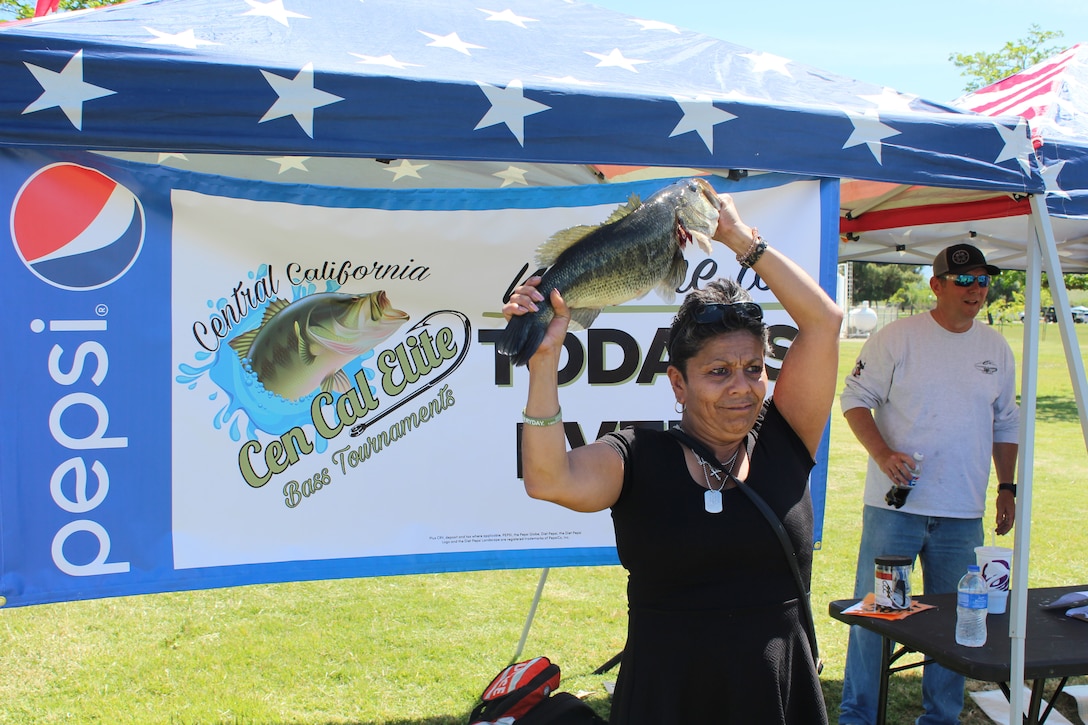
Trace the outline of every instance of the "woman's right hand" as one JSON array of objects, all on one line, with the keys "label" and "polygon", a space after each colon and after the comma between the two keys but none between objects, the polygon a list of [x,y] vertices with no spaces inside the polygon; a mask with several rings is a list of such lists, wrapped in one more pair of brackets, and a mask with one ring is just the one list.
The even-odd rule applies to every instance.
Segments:
[{"label": "woman's right hand", "polygon": [[713,236],[714,239],[724,244],[736,253],[743,253],[752,242],[752,228],[743,222],[731,196],[723,193],[718,195],[720,203],[718,225]]}]

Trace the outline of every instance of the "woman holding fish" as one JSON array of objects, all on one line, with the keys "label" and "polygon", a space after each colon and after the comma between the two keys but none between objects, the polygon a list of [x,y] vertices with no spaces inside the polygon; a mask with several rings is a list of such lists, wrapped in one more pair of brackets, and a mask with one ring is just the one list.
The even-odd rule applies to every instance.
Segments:
[{"label": "woman holding fish", "polygon": [[703,723],[812,725],[827,722],[809,631],[807,603],[771,521],[749,494],[758,493],[785,528],[807,590],[811,571],[812,509],[806,484],[835,393],[841,310],[803,269],[764,242],[739,216],[729,196],[714,197],[719,214],[712,235],[762,278],[799,328],[776,378],[773,398],[766,398],[768,335],[760,307],[732,280],[717,280],[687,295],[670,328],[668,374],[681,416],[681,437],[650,429],[626,429],[567,452],[558,393],[558,366],[571,314],[562,289],[554,287],[546,300],[535,277],[516,289],[502,311],[509,320],[547,306],[554,313],[538,346],[527,362],[530,375],[522,442],[524,484],[529,495],[586,513],[611,508],[620,562],[628,570],[629,634],[612,702],[611,724]]}]

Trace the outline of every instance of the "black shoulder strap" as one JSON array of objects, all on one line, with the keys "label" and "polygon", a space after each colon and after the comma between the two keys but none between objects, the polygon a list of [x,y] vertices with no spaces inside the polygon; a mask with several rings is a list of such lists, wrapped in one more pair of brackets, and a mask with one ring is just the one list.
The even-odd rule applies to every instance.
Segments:
[{"label": "black shoulder strap", "polygon": [[[770,524],[780,543],[800,594],[799,600],[801,608],[806,620],[806,629],[817,673],[822,671],[822,663],[819,657],[813,617],[811,611],[809,590],[805,587],[797,561],[796,552],[781,521],[761,496],[755,491],[735,477],[734,481]],[[705,460],[717,461],[716,456],[701,442],[695,439],[679,428],[671,427],[668,432],[689,448],[697,455]],[[749,446],[749,456],[751,453],[751,446]]]}]

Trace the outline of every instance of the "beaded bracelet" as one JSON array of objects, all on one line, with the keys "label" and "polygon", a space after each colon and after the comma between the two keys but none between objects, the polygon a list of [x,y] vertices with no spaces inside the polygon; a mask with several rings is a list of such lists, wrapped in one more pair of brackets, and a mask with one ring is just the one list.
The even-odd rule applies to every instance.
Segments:
[{"label": "beaded bracelet", "polygon": [[763,238],[759,235],[757,228],[752,227],[752,243],[743,253],[739,253],[736,258],[739,264],[743,267],[750,268],[758,261],[767,248],[767,244]]},{"label": "beaded bracelet", "polygon": [[556,414],[547,418],[539,418],[528,415],[523,408],[523,422],[530,426],[545,427],[553,425],[562,421],[562,412],[561,407]]}]

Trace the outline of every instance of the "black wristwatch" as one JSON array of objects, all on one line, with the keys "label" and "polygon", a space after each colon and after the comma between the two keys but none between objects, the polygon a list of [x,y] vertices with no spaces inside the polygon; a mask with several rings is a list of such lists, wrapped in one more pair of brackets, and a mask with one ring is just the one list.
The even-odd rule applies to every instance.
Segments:
[{"label": "black wristwatch", "polygon": [[999,492],[1004,491],[1010,491],[1015,498],[1016,494],[1016,483],[999,483],[998,488],[997,486]]}]

